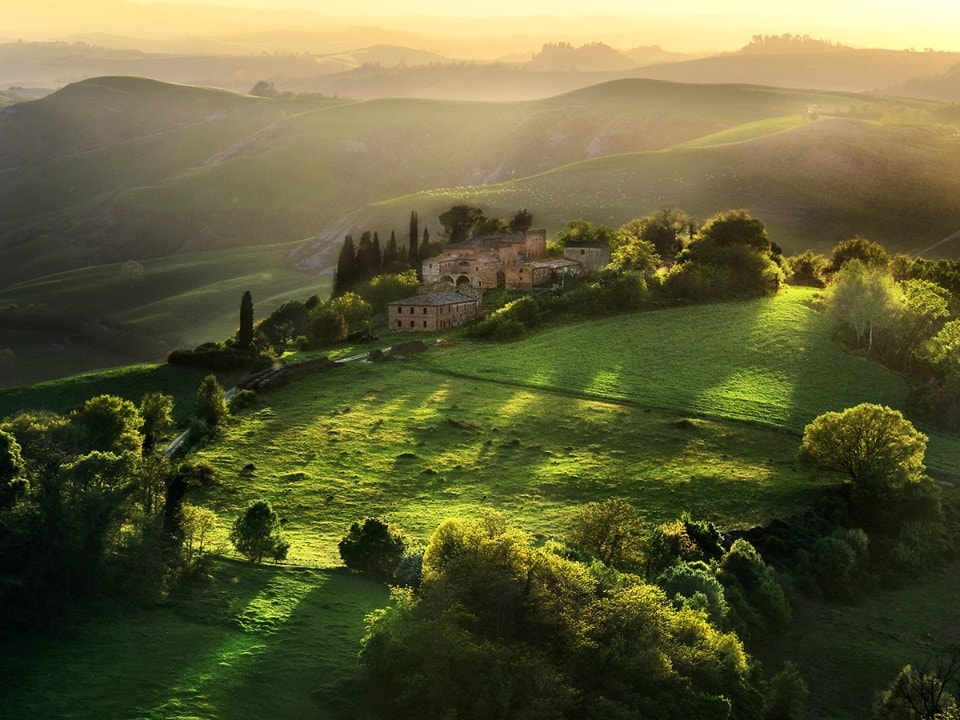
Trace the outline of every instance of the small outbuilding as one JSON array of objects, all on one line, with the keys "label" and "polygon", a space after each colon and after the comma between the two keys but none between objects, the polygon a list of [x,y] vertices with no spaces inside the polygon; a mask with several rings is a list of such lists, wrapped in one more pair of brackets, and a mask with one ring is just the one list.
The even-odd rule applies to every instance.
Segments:
[{"label": "small outbuilding", "polygon": [[583,242],[567,245],[564,249],[564,256],[566,260],[579,262],[586,273],[592,273],[605,267],[611,262],[611,255],[609,247],[606,243],[594,242]]},{"label": "small outbuilding", "polygon": [[441,292],[424,294],[388,303],[388,322],[391,330],[407,332],[430,332],[459,326],[477,318],[480,312],[479,299],[468,296],[458,292]]}]

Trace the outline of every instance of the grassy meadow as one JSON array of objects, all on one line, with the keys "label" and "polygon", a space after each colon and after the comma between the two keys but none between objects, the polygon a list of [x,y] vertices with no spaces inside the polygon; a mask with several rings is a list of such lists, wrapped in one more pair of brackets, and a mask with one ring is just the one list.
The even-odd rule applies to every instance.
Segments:
[{"label": "grassy meadow", "polygon": [[[908,389],[900,376],[837,349],[812,306],[816,292],[797,288],[764,300],[671,308],[549,328],[515,343],[492,345],[455,337],[453,344],[401,360],[347,363],[261,396],[190,460],[212,466],[214,483],[191,491],[186,500],[214,509],[220,520],[211,575],[155,607],[140,610],[99,608],[62,637],[24,638],[0,648],[8,673],[0,716],[93,719],[365,717],[349,691],[364,614],[388,601],[386,587],[340,570],[336,544],[354,520],[377,514],[395,523],[416,543],[424,543],[443,517],[496,510],[540,541],[561,536],[576,506],[618,494],[632,499],[650,524],[668,520],[685,511],[726,528],[751,526],[804,508],[830,479],[812,479],[796,465],[802,425],[823,411],[870,400],[902,408]],[[795,659],[813,690],[817,717],[861,718],[873,695],[905,663],[921,660],[956,635],[956,573],[950,572],[903,591],[878,593],[856,608],[802,601],[795,625],[757,653],[774,673],[785,658]],[[229,526],[249,501],[268,498],[283,518],[291,549],[287,563],[257,568],[237,558],[225,540]],[[960,438],[933,434],[927,460],[934,475],[948,483],[955,481]],[[0,396],[0,413],[19,403],[54,402],[73,383],[64,381]],[[116,376],[137,398],[172,370],[144,368]],[[112,391],[108,376],[91,376],[90,390]],[[194,378],[182,378],[178,406],[195,388]]]}]

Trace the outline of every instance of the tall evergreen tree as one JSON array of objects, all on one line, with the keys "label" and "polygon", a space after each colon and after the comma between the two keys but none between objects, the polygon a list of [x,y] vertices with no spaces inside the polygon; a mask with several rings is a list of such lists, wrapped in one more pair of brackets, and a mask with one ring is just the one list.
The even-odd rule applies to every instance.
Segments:
[{"label": "tall evergreen tree", "polygon": [[383,259],[384,266],[392,270],[394,265],[400,261],[400,255],[396,240],[395,230],[392,230],[390,238]]},{"label": "tall evergreen tree", "polygon": [[419,234],[418,217],[416,211],[412,211],[410,219],[409,238],[408,245],[407,260],[410,266],[414,268],[418,268],[420,264],[420,254],[418,246]]},{"label": "tall evergreen tree", "polygon": [[251,345],[253,337],[254,311],[252,297],[249,289],[243,293],[240,310],[240,324],[238,334],[238,348],[245,351],[249,349]]},{"label": "tall evergreen tree", "polygon": [[346,291],[356,281],[356,253],[352,236],[348,234],[345,238],[344,243],[339,254],[338,259],[334,284],[333,293],[336,297]]},{"label": "tall evergreen tree", "polygon": [[361,281],[369,279],[375,274],[375,267],[374,250],[370,231],[364,231],[357,246],[356,255],[356,280]]},{"label": "tall evergreen tree", "polygon": [[373,241],[372,256],[374,269],[373,271],[373,275],[378,275],[382,271],[383,265],[383,256],[378,233],[375,231],[373,235]]}]

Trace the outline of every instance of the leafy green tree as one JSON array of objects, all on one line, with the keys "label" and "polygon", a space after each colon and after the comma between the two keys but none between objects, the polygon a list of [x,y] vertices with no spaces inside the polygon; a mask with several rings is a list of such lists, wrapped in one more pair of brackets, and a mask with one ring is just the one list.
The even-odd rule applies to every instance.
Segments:
[{"label": "leafy green tree", "polygon": [[919,279],[909,279],[900,283],[901,294],[892,328],[893,340],[890,353],[892,361],[902,367],[911,367],[913,358],[922,354],[923,345],[941,329],[945,320],[950,317],[950,301],[949,292],[934,283]]},{"label": "leafy green tree", "polygon": [[530,229],[533,223],[533,216],[525,207],[517,212],[509,222],[508,228],[511,232],[522,233]]},{"label": "leafy green tree", "polygon": [[469,238],[475,227],[483,222],[485,218],[481,208],[464,205],[456,205],[439,215],[439,221],[443,229],[441,236],[445,237],[450,244],[458,243]]},{"label": "leafy green tree", "polygon": [[395,591],[393,606],[372,615],[360,656],[366,681],[376,692],[386,714],[395,717],[532,718],[722,718],[760,720],[763,705],[753,665],[736,636],[716,630],[696,610],[674,608],[659,588],[642,583],[634,576],[611,574],[559,556],[549,548],[533,548],[527,536],[492,514],[477,518],[455,518],[444,521],[431,536],[423,559],[423,578],[419,593]]},{"label": "leafy green tree", "polygon": [[81,409],[72,417],[73,423],[79,430],[81,446],[88,451],[93,450],[121,454],[127,452],[140,452],[143,442],[141,431],[143,420],[138,409],[132,402],[113,395],[100,395],[87,400]]},{"label": "leafy green tree", "polygon": [[295,300],[291,300],[283,303],[266,318],[256,325],[257,344],[263,349],[271,346],[279,355],[283,352],[290,340],[301,335],[306,335],[309,329],[310,315],[305,304]]},{"label": "leafy green tree", "polygon": [[754,546],[740,537],[731,546],[718,565],[717,578],[724,587],[725,597],[730,607],[730,617],[733,626],[742,637],[758,639],[770,632],[783,629],[791,619],[791,608],[773,569],[765,562]]},{"label": "leafy green tree", "polygon": [[285,559],[290,544],[283,538],[279,516],[273,509],[268,501],[260,500],[250,504],[244,513],[234,521],[229,534],[229,539],[239,553],[256,563],[262,562],[264,557],[270,557],[277,561]]},{"label": "leafy green tree", "polygon": [[634,271],[644,274],[654,273],[660,265],[661,259],[655,247],[652,243],[641,238],[631,238],[619,243],[612,253],[610,267],[617,271]]},{"label": "leafy green tree", "polygon": [[321,345],[331,345],[344,339],[347,335],[347,324],[342,313],[334,309],[327,307],[319,310],[313,314],[310,324],[310,333],[312,338]]},{"label": "leafy green tree", "polygon": [[960,393],[960,320],[953,320],[944,325],[937,334],[924,343],[922,347],[922,354],[931,365],[947,389],[953,393]]},{"label": "leafy green tree", "polygon": [[830,260],[823,255],[807,250],[800,254],[787,258],[785,262],[789,272],[788,280],[791,284],[823,288],[826,284],[826,277],[830,270]]},{"label": "leafy green tree", "polygon": [[836,272],[827,288],[826,299],[828,318],[835,329],[849,328],[853,332],[854,346],[869,353],[874,349],[876,331],[884,331],[892,327],[901,301],[901,291],[885,267],[877,265],[868,265],[854,257],[843,264],[842,269]]},{"label": "leafy green tree", "polygon": [[927,440],[899,411],[877,404],[863,403],[840,412],[828,412],[819,416],[805,427],[800,452],[800,461],[815,470],[833,472],[845,475],[854,486],[879,488],[900,486],[921,481],[925,470],[923,463]]},{"label": "leafy green tree", "polygon": [[399,273],[378,275],[369,282],[363,285],[358,289],[358,293],[369,305],[373,314],[384,312],[390,302],[407,298],[415,295],[419,286],[416,273],[412,268]]},{"label": "leafy green tree", "polygon": [[0,429],[0,510],[10,507],[26,491],[25,467],[20,446],[13,435]]},{"label": "leafy green tree", "polygon": [[725,599],[724,588],[704,562],[693,563],[679,563],[670,567],[656,579],[656,583],[674,603],[678,607],[687,607],[705,612],[711,623],[716,627],[725,628],[729,607]]},{"label": "leafy green tree", "polygon": [[664,206],[655,213],[631,220],[618,230],[618,235],[625,240],[650,243],[659,257],[671,262],[683,248],[686,242],[691,240],[697,228],[697,222],[693,217],[672,206]]},{"label": "leafy green tree", "polygon": [[691,242],[677,257],[677,261],[667,278],[665,288],[676,296],[699,300],[757,297],[775,294],[779,288],[783,278],[779,248],[772,243],[762,222],[743,210],[729,210],[707,221],[700,230],[697,239]]},{"label": "leafy green tree", "polygon": [[355,292],[347,292],[330,300],[325,307],[339,313],[343,318],[346,324],[346,329],[348,333],[367,330],[373,317],[373,307],[361,295]]},{"label": "leafy green tree", "polygon": [[801,720],[806,717],[805,707],[809,694],[809,689],[797,667],[791,661],[786,661],[782,670],[771,678],[765,691],[765,719],[770,720]]},{"label": "leafy green tree", "polygon": [[196,394],[195,416],[206,423],[210,427],[215,427],[228,417],[229,409],[226,401],[225,392],[215,375],[210,374],[203,379]]},{"label": "leafy green tree", "polygon": [[559,244],[565,247],[569,245],[575,245],[583,243],[596,243],[606,245],[611,248],[617,245],[617,232],[604,225],[597,225],[582,219],[573,219],[557,232],[556,239]]},{"label": "leafy green tree", "polygon": [[351,525],[347,534],[338,544],[340,556],[348,568],[371,574],[384,579],[392,578],[395,570],[407,547],[407,543],[403,535],[379,518],[366,518],[363,523],[355,522]]},{"label": "leafy green tree", "polygon": [[644,540],[644,525],[641,516],[629,501],[621,497],[614,497],[602,502],[592,502],[581,507],[574,516],[570,524],[570,540],[580,545],[606,565],[626,571],[639,565],[641,558],[641,550]]},{"label": "leafy green tree", "polygon": [[253,340],[254,316],[254,310],[252,296],[249,290],[243,293],[240,310],[240,323],[238,333],[237,347],[241,350],[249,350]]},{"label": "leafy green tree", "polygon": [[141,431],[143,438],[143,448],[144,454],[148,454],[155,446],[157,441],[165,437],[173,426],[173,415],[174,401],[172,396],[159,392],[152,392],[144,395],[141,401],[139,411],[143,421]]},{"label": "leafy green tree", "polygon": [[907,665],[903,667],[887,689],[878,694],[873,710],[873,719],[878,720],[955,720],[960,717],[960,707],[957,702],[960,697],[960,654],[956,652],[932,662],[928,662],[917,668]]},{"label": "leafy green tree", "polygon": [[841,241],[836,245],[831,253],[830,262],[830,272],[838,272],[850,261],[855,259],[867,266],[885,270],[889,269],[891,258],[884,247],[859,235],[849,239]]},{"label": "leafy green tree", "polygon": [[209,551],[218,523],[216,514],[207,508],[185,504],[181,507],[181,525],[183,533],[183,540],[182,551],[187,564],[194,567],[201,565]]}]

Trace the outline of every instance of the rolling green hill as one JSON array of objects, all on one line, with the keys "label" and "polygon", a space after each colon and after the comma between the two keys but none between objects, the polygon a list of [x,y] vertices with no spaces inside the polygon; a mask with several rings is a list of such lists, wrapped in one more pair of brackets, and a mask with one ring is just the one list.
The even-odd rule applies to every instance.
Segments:
[{"label": "rolling green hill", "polygon": [[[264,396],[193,459],[215,468],[214,484],[191,492],[187,499],[214,509],[220,518],[219,558],[203,583],[145,610],[114,610],[77,625],[68,637],[22,638],[0,649],[11,668],[5,707],[10,713],[54,718],[281,717],[366,717],[345,682],[354,671],[363,615],[386,602],[386,588],[337,570],[337,542],[353,519],[380,513],[422,543],[442,517],[496,510],[541,540],[561,536],[573,509],[588,501],[624,494],[636,503],[649,523],[671,519],[684,510],[725,527],[749,526],[802,509],[830,480],[812,479],[796,465],[800,428],[819,412],[869,400],[903,407],[907,387],[900,376],[837,349],[822,318],[809,306],[815,291],[792,288],[771,299],[651,311],[556,327],[511,344],[491,345],[461,339],[404,361],[349,365],[311,376]],[[896,592],[875,592],[859,607],[802,600],[795,625],[760,650],[771,674],[787,658],[796,660],[812,690],[811,709],[823,716],[854,719],[902,665],[935,651],[956,634],[956,572],[949,572]],[[267,497],[285,519],[285,532],[293,543],[288,565],[255,568],[233,559],[225,539],[229,524],[248,502]],[[960,442],[955,436],[933,435],[927,458],[931,471],[955,493]],[[148,370],[103,379],[105,390],[122,386],[138,397],[152,383],[176,381]]]},{"label": "rolling green hill", "polygon": [[[809,248],[826,253],[838,241],[861,233],[896,252],[917,253],[960,228],[960,181],[953,170],[960,161],[960,144],[953,128],[893,124],[836,116],[808,122],[795,113],[747,123],[662,150],[614,155],[582,161],[531,177],[480,187],[436,189],[373,205],[349,217],[351,226],[382,230],[403,215],[404,208],[417,207],[421,217],[433,216],[456,203],[468,203],[488,209],[488,215],[508,216],[518,206],[532,209],[537,224],[556,229],[577,216],[615,227],[669,203],[705,219],[728,208],[743,207],[765,222],[773,240],[789,255]],[[344,229],[338,225],[298,251],[297,258],[306,258],[318,249],[335,243]],[[954,242],[937,246],[936,257],[955,257],[958,248]]]},{"label": "rolling green hill", "polygon": [[[359,102],[311,97],[273,99],[117,76],[80,82],[42,99],[0,109],[0,304],[45,305],[53,311],[126,324],[158,341],[130,342],[122,355],[74,355],[74,370],[163,356],[177,337],[188,342],[232,333],[231,293],[251,282],[268,302],[318,283],[315,274],[330,270],[345,232],[402,230],[412,209],[437,238],[436,215],[457,201],[479,204],[491,215],[508,215],[526,206],[551,233],[575,216],[616,225],[670,203],[705,218],[721,210],[744,206],[767,223],[776,239],[788,252],[810,246],[821,250],[854,233],[864,233],[897,250],[916,251],[960,228],[955,175],[958,147],[953,128],[932,121],[939,104],[846,94],[781,90],[751,86],[689,85],[626,79],[535,102],[479,103],[393,99]],[[32,372],[64,372],[68,363],[33,363],[45,347],[70,345],[65,336],[8,335],[2,344],[27,359]],[[119,292],[114,282],[124,261],[143,263],[157,281],[131,293]],[[289,258],[279,247],[313,237]],[[196,318],[192,332],[176,319]],[[256,283],[252,277],[266,274],[277,281]],[[823,120],[808,123],[813,108]],[[309,274],[291,274],[294,265]]]}]

